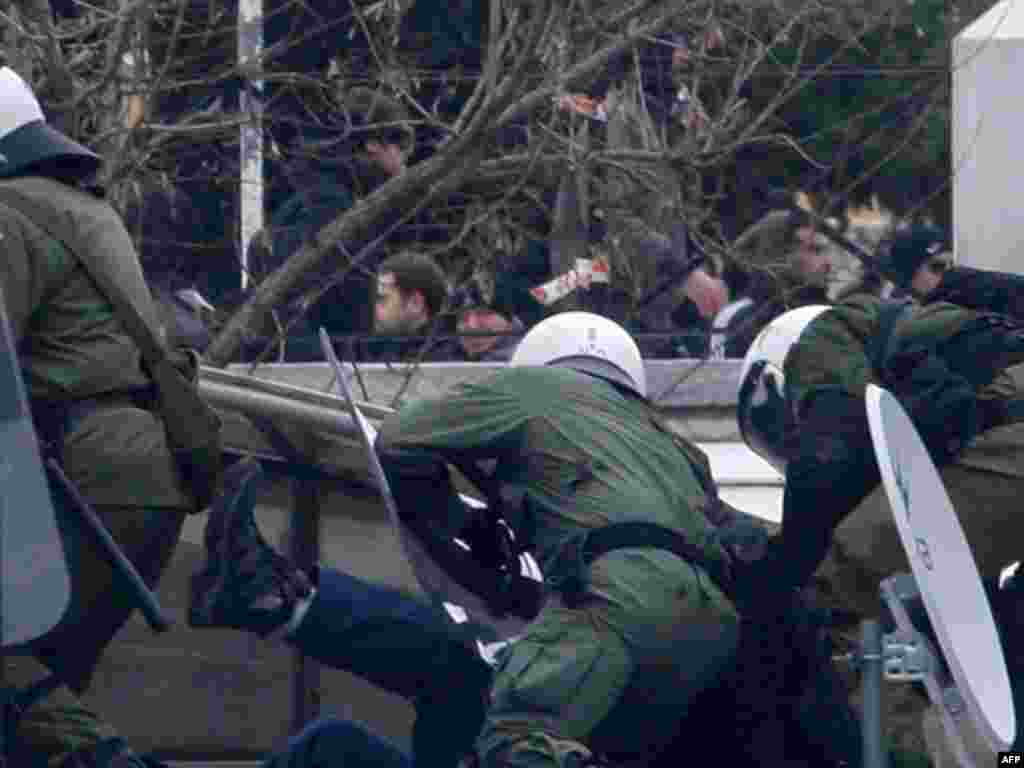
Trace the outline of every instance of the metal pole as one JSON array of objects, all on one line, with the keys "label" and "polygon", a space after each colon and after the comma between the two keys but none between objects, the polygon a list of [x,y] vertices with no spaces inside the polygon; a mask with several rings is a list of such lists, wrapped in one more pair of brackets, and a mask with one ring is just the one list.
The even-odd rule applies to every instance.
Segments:
[{"label": "metal pole", "polygon": [[862,703],[862,739],[864,768],[887,768],[887,755],[883,745],[881,710],[882,706],[883,650],[881,624],[875,620],[864,620],[861,624],[861,671],[863,696]]},{"label": "metal pole", "polygon": [[124,553],[101,520],[76,487],[68,478],[57,461],[51,458],[44,463],[48,473],[68,499],[68,509],[76,514],[76,518],[85,534],[91,541],[99,554],[113,570],[115,575],[130,593],[132,600],[154,632],[164,632],[170,628],[171,620],[163,611],[155,594],[145,582],[133,564]]},{"label": "metal pole", "polygon": [[[320,547],[320,506],[323,494],[319,484],[303,477],[293,477],[290,483],[294,506],[290,517],[289,538],[289,548],[293,559],[301,568],[308,569],[319,561]],[[294,735],[319,716],[321,699],[320,684],[320,664],[295,649],[292,653],[292,688],[291,731]]]},{"label": "metal pole", "polygon": [[263,30],[263,0],[239,0],[237,28],[239,70],[241,83],[240,100],[240,112],[249,118],[240,128],[240,220],[239,225],[241,288],[244,292],[248,285],[248,251],[251,240],[263,228],[263,130],[262,121],[263,81],[258,77],[262,72]]}]

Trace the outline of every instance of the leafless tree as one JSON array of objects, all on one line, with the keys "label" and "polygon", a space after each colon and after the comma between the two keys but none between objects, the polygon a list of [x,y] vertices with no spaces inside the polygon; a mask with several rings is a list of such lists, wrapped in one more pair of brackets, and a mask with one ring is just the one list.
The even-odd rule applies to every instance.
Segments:
[{"label": "leafless tree", "polygon": [[[249,329],[261,326],[274,308],[291,299],[303,277],[348,243],[371,243],[350,257],[355,269],[371,250],[384,217],[409,218],[459,192],[467,202],[438,253],[462,276],[497,252],[518,253],[526,236],[553,238],[557,271],[596,246],[585,234],[593,211],[599,209],[613,234],[639,227],[663,232],[682,218],[712,250],[728,251],[729,236],[717,219],[720,199],[757,183],[755,168],[738,178],[734,160],[744,148],[773,145],[805,158],[809,168],[824,164],[793,138],[778,116],[789,98],[813,85],[829,61],[812,65],[804,58],[823,29],[844,40],[841,50],[856,48],[869,31],[898,21],[905,3],[798,0],[727,2],[716,0],[569,0],[492,0],[486,6],[480,71],[426,69],[398,43],[413,4],[407,0],[352,0],[338,18],[326,18],[306,9],[303,23],[265,49],[263,60],[238,61],[236,7],[228,0],[6,0],[0,4],[7,61],[34,82],[62,130],[87,139],[104,156],[103,178],[118,203],[125,204],[144,182],[175,183],[180,153],[216,140],[231,143],[254,116],[224,100],[225,84],[247,80],[291,86],[305,98],[329,100],[336,90],[366,81],[383,85],[407,105],[417,126],[432,128],[443,137],[436,151],[338,216],[285,263],[259,281],[224,322],[206,358],[218,366],[234,360]],[[307,45],[316,24],[338,31],[338,45],[328,69],[313,75],[272,64],[276,55]],[[472,77],[461,112],[447,116],[420,97],[424,80],[457,81]],[[635,299],[651,282],[642,258],[628,250],[608,254]],[[643,50],[668,63],[669,112],[657,116]],[[194,93],[207,96],[166,120],[157,107],[161,100]],[[548,210],[546,201],[569,178],[575,186],[571,210]],[[755,92],[758,73],[776,63],[770,96]],[[581,99],[601,77],[614,81],[603,101]],[[526,137],[511,152],[499,139],[513,125]],[[783,44],[797,55],[780,76],[776,53]],[[361,60],[353,56],[344,35],[365,39]],[[282,3],[273,10],[286,16],[300,7]],[[239,270],[236,264],[210,264],[211,269]],[[601,108],[602,117],[583,114]]]}]

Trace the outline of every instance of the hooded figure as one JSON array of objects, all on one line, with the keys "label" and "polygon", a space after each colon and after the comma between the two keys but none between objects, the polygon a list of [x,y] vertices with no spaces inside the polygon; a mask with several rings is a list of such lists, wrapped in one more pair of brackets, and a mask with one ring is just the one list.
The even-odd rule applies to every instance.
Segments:
[{"label": "hooded figure", "polygon": [[883,273],[904,291],[925,303],[944,301],[969,309],[1002,314],[1024,322],[1024,276],[1012,273],[974,269],[954,264],[952,256],[952,245],[944,230],[931,226],[915,226],[895,233],[880,249],[879,257]]}]

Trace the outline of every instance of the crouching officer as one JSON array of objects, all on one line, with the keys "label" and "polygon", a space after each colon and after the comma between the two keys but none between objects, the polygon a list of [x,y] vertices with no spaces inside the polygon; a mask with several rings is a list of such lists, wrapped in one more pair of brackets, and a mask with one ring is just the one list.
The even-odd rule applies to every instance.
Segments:
[{"label": "crouching officer", "polygon": [[[140,350],[83,262],[103,264],[112,281],[153,330],[159,324],[132,242],[115,210],[84,185],[101,163],[96,155],[48,126],[32,90],[13,70],[0,68],[0,186],[22,202],[0,200],[0,289],[14,335],[40,441],[47,446],[147,582],[154,586],[173,552],[186,514],[197,509],[194,494],[185,486],[166,440],[164,421],[150,408],[151,380],[141,365]],[[14,764],[69,768],[132,768],[143,765],[114,729],[80,699],[103,650],[130,615],[131,601],[118,593],[111,568],[66,525],[62,531],[72,570],[72,603],[59,624],[34,647],[34,655],[4,657],[5,683],[22,688],[46,676],[45,664],[67,683],[34,703],[18,720]],[[59,221],[75,244],[70,247],[41,220]]]},{"label": "crouching officer", "polygon": [[[541,321],[521,340],[508,368],[481,381],[459,385],[442,399],[412,402],[382,424],[377,446],[400,513],[424,540],[445,541],[460,535],[480,561],[513,562],[517,549],[530,548],[550,584],[562,592],[546,601],[518,639],[499,656],[487,719],[476,746],[480,763],[488,768],[519,766],[568,767],[647,760],[666,744],[689,703],[700,691],[715,684],[737,647],[740,626],[736,609],[717,582],[727,558],[708,518],[710,477],[700,452],[663,426],[646,396],[645,369],[635,342],[623,329],[603,316],[569,311]],[[454,492],[445,461],[464,467],[488,459],[497,463],[491,479],[499,487],[519,490],[521,504],[504,503],[502,515],[515,537],[501,535],[504,526],[473,515]],[[530,616],[529,606],[502,603],[500,589],[491,590],[496,609]],[[468,588],[486,593],[482,571],[469,569]],[[491,509],[501,502],[488,493]],[[681,544],[670,552],[668,540]]]},{"label": "crouching officer", "polygon": [[1024,485],[1024,396],[1010,369],[1024,360],[1024,327],[1005,317],[938,302],[922,307],[861,294],[832,307],[810,306],[791,311],[774,320],[757,338],[745,358],[738,400],[738,419],[745,442],[786,476],[782,528],[768,555],[754,566],[762,575],[754,584],[804,586],[832,550],[831,575],[843,581],[835,593],[849,611],[863,616],[878,611],[878,580],[907,565],[881,485],[865,411],[864,394],[867,383],[884,385],[901,401],[938,466],[983,577],[996,581],[1002,568],[1020,557],[1020,535],[1024,526],[1016,512]]},{"label": "crouching officer", "polygon": [[1024,355],[1024,328],[1006,316],[971,311],[948,303],[931,303],[923,307],[858,295],[833,307],[813,306],[787,312],[763,330],[746,355],[739,393],[738,418],[746,443],[786,475],[782,529],[766,556],[752,566],[750,585],[800,585],[814,579],[846,615],[875,616],[880,611],[879,581],[909,567],[880,478],[865,412],[864,395],[867,383],[878,383],[890,390],[904,406],[937,465],[985,584],[1001,635],[1017,709],[1024,707],[1024,608],[1019,585],[1010,590],[997,588],[1002,569],[1020,557],[1024,521],[1018,513],[1024,486],[1024,398],[1018,374]]}]

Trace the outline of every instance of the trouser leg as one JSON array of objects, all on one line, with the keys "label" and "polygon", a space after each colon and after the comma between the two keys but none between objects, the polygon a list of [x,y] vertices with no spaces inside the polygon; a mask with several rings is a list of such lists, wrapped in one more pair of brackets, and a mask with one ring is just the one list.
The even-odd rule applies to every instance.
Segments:
[{"label": "trouser leg", "polygon": [[507,650],[496,673],[491,707],[476,749],[484,768],[567,768],[579,764],[595,749],[612,756],[643,753],[659,747],[650,740],[655,733],[665,742],[684,713],[688,701],[717,679],[734,653],[739,634],[735,623],[699,622],[671,629],[676,655],[650,663],[642,651],[603,621],[600,607],[586,606],[572,610],[551,602],[523,636]]},{"label": "trouser leg", "polygon": [[[44,755],[49,765],[57,765],[73,753],[94,750],[116,753],[118,749],[99,749],[117,738],[117,731],[78,696],[87,689],[94,669],[107,645],[129,618],[135,606],[127,597],[127,592],[116,584],[113,570],[90,546],[69,547],[72,576],[72,601],[66,614],[56,628],[32,646],[35,659],[25,656],[14,656],[4,659],[5,684],[23,688],[47,676],[51,670],[58,673],[66,683],[30,708],[20,719],[15,738],[34,753]],[[96,511],[127,556],[133,561],[146,583],[155,586],[177,543],[184,517],[184,511],[113,507],[100,507]],[[84,538],[72,532],[65,541],[84,542]]]},{"label": "trouser leg", "polygon": [[313,722],[290,740],[285,748],[264,763],[264,768],[412,768],[412,763],[408,756],[388,742],[374,735],[361,726],[346,720],[332,719],[322,719]]},{"label": "trouser leg", "polygon": [[371,584],[333,569],[320,569],[316,597],[299,627],[290,637],[290,643],[304,653],[329,666],[355,674],[384,689],[410,699],[417,709],[412,742],[418,764],[435,766],[453,765],[457,755],[470,749],[482,723],[491,673],[488,666],[459,634],[458,628],[433,608],[393,588]]}]

